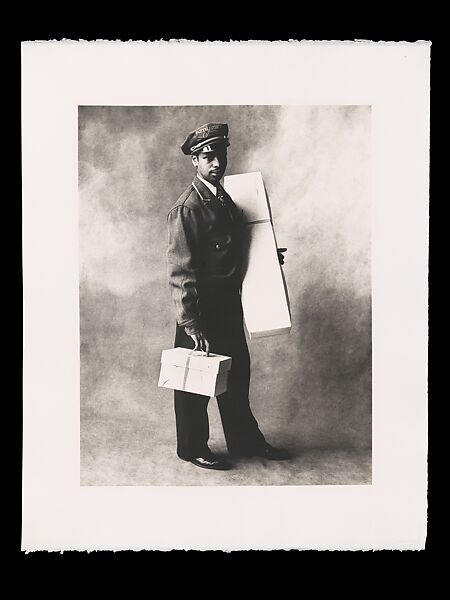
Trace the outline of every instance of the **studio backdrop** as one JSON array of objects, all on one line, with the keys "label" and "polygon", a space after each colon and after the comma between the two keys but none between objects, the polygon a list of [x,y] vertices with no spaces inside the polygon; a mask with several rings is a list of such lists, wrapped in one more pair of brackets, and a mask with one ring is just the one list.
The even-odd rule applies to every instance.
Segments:
[{"label": "studio backdrop", "polygon": [[[250,395],[252,409],[268,442],[301,450],[342,448],[371,452],[371,311],[370,106],[79,106],[79,200],[81,417],[81,485],[158,485],[196,483],[176,474],[175,433],[172,390],[157,388],[162,350],[174,346],[175,314],[166,275],[167,212],[194,177],[193,165],[179,149],[188,132],[207,122],[228,123],[230,135],[227,175],[261,171],[268,194],[278,246],[287,248],[283,269],[289,293],[292,322],[291,333],[249,341],[252,369]],[[216,403],[210,402],[211,448],[225,449]],[[297,482],[287,474],[283,485]],[[259,483],[272,484],[269,473]]]}]

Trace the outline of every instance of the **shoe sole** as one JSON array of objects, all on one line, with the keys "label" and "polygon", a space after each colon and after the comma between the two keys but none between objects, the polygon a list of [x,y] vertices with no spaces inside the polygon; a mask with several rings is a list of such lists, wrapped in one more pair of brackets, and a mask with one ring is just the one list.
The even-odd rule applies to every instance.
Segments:
[{"label": "shoe sole", "polygon": [[255,458],[261,458],[266,460],[275,461],[289,460],[293,457],[289,456],[277,457],[273,457],[267,456],[263,454],[249,454],[247,455],[232,455],[230,456],[234,459]]},{"label": "shoe sole", "polygon": [[229,470],[233,467],[230,466],[220,465],[213,466],[215,465],[205,465],[198,463],[197,463],[192,460],[188,461],[195,466],[206,469],[211,470],[223,470],[221,471]]}]

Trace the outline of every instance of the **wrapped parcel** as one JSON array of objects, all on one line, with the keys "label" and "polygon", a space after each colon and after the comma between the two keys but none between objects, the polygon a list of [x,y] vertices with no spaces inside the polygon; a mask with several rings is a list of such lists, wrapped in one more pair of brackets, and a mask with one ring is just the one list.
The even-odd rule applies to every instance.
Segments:
[{"label": "wrapped parcel", "polygon": [[204,352],[191,350],[184,348],[179,347],[163,350],[161,358],[161,368],[158,386],[200,394],[212,397],[224,393],[227,388],[228,374],[231,367],[232,358],[226,356],[210,353],[208,357]]},{"label": "wrapped parcel", "polygon": [[255,172],[228,176],[224,177],[224,187],[242,213],[247,226],[244,262],[244,274],[242,286],[242,301],[245,323],[250,339],[290,332],[291,321],[286,283],[278,258],[276,241],[272,223],[269,201],[266,192],[261,173]]}]

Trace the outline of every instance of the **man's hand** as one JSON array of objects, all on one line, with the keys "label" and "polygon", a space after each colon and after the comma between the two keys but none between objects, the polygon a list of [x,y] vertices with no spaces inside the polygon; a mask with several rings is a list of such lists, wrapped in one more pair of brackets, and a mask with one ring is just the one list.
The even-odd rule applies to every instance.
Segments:
[{"label": "man's hand", "polygon": [[283,253],[287,251],[287,248],[277,248],[278,258],[280,265],[283,265],[284,263],[284,258]]},{"label": "man's hand", "polygon": [[209,356],[209,350],[210,346],[208,341],[202,332],[199,332],[194,334],[190,334],[190,337],[194,340],[195,344],[194,351],[197,350],[201,350],[206,352],[206,356]]}]

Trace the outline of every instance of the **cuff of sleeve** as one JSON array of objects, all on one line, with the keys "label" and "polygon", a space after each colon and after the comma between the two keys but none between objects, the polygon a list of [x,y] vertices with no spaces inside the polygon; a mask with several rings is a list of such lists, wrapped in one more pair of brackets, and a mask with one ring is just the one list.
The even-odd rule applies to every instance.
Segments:
[{"label": "cuff of sleeve", "polygon": [[190,324],[192,325],[188,325],[184,326],[185,332],[189,335],[193,335],[199,333],[200,333],[200,329],[197,324]]}]

